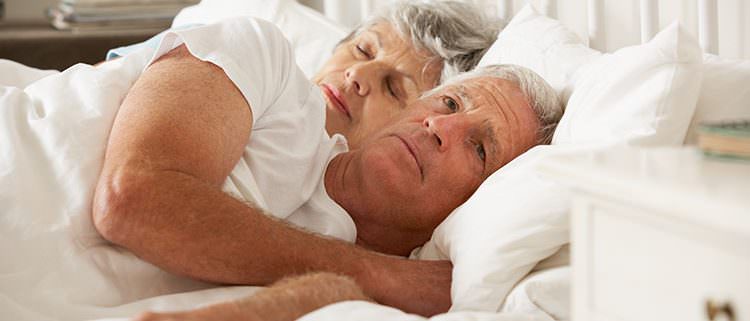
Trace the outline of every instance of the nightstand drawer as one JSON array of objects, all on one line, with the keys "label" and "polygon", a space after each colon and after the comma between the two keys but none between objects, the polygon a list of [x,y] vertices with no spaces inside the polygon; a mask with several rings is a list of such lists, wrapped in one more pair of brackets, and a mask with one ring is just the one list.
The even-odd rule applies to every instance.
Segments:
[{"label": "nightstand drawer", "polygon": [[690,321],[707,320],[706,303],[710,300],[720,305],[727,303],[731,304],[736,320],[750,320],[750,244],[736,244],[741,238],[686,221],[681,221],[654,211],[608,201],[589,199],[585,205],[586,209],[575,215],[586,215],[587,229],[579,232],[588,234],[587,238],[593,241],[588,246],[586,257],[588,285],[588,306],[595,319],[604,320],[645,321],[650,320],[673,320]]}]

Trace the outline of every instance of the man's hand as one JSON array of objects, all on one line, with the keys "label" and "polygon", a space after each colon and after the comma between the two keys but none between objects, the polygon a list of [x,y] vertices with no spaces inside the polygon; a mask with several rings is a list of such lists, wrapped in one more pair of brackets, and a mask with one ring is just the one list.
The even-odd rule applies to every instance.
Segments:
[{"label": "man's hand", "polygon": [[344,276],[328,273],[314,273],[299,277],[287,278],[256,294],[239,300],[221,303],[190,311],[167,313],[158,313],[148,312],[137,317],[134,321],[232,321],[241,320],[248,321],[259,320],[292,321],[308,313],[333,303],[352,300],[358,300],[371,301],[363,293],[359,286],[350,278]]}]

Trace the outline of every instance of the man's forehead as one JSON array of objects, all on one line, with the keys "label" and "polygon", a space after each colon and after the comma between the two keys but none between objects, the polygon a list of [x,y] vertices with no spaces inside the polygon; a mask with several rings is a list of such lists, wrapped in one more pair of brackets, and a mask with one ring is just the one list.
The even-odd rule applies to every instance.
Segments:
[{"label": "man's forehead", "polygon": [[496,110],[507,107],[509,99],[516,97],[520,94],[520,90],[517,85],[510,81],[505,79],[486,76],[482,77],[471,78],[461,82],[457,83],[453,86],[456,93],[465,103],[469,104],[474,108],[487,108]]}]

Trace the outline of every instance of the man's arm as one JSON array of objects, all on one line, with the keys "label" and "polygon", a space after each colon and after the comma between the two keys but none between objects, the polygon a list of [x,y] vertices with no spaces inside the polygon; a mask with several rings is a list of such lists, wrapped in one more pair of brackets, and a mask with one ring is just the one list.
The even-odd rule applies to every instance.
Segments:
[{"label": "man's arm", "polygon": [[220,283],[266,285],[287,276],[313,271],[327,271],[351,276],[377,301],[413,312],[429,315],[447,310],[450,304],[450,262],[419,262],[377,254],[349,244],[304,232],[265,215],[260,211],[222,192],[221,186],[241,156],[252,128],[252,112],[242,95],[222,70],[216,66],[193,57],[184,47],[179,47],[152,64],[136,82],[122,104],[111,131],[102,172],[94,195],[93,216],[96,229],[107,239],[130,250],[141,258],[175,274]]},{"label": "man's arm", "polygon": [[147,312],[137,317],[134,321],[149,321],[232,320],[244,320],[248,321],[257,320],[293,321],[311,312],[333,303],[355,300],[366,301],[371,301],[351,278],[329,273],[314,273],[297,277],[287,278],[253,295],[237,300],[224,302],[188,311],[164,313]]}]

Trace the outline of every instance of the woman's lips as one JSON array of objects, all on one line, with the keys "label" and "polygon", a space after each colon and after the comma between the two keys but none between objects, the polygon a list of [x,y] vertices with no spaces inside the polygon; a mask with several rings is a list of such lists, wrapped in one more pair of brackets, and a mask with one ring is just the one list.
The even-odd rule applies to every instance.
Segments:
[{"label": "woman's lips", "polygon": [[323,92],[329,100],[334,106],[338,110],[344,114],[350,119],[352,118],[347,105],[345,101],[338,90],[334,87],[328,84],[322,84],[321,87]]}]

